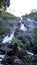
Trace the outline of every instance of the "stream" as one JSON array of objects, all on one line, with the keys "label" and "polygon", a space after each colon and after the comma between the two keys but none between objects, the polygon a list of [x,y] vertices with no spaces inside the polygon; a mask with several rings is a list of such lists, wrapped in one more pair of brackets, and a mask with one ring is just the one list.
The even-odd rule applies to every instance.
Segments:
[{"label": "stream", "polygon": [[[25,37],[26,43],[29,44],[33,40],[34,34],[33,31],[34,29],[37,29],[37,21],[33,20],[30,19],[30,18],[23,19],[23,17],[20,17],[19,21],[17,21],[16,25],[12,23],[9,23],[12,22],[12,20],[9,21],[6,23],[8,28],[10,28],[11,33],[8,34],[8,35],[7,35],[3,38],[2,42],[1,42],[2,44],[10,44],[13,38],[16,36],[17,37],[17,34],[15,35],[15,33],[16,31],[15,30],[18,29],[19,30],[19,32],[21,31],[22,32],[21,34],[23,37]],[[28,55],[33,56],[34,54],[34,53],[27,50],[26,52]],[[0,54],[0,61],[2,61],[3,58],[6,56],[4,54],[2,55]],[[17,62],[17,63],[22,63],[22,61],[17,58],[17,59],[15,59],[15,62]],[[4,51],[8,49],[9,52],[9,49],[7,47],[5,47],[4,48],[2,47],[2,49],[4,49]],[[18,35],[19,37],[20,35]],[[19,34],[19,33],[18,33]],[[3,52],[2,52],[3,53]],[[36,56],[37,57],[37,56]]]}]

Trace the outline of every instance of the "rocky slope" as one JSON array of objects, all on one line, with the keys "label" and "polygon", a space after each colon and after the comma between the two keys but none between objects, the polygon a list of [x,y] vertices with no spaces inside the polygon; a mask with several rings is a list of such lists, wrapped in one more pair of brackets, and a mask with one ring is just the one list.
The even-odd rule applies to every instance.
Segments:
[{"label": "rocky slope", "polygon": [[[3,14],[2,15],[0,15],[0,20],[2,22],[3,21],[4,25],[1,26],[0,29],[1,29],[1,27],[2,27],[2,30],[5,28],[6,31],[8,32],[4,33],[5,35],[3,36],[4,39],[0,40],[0,57],[3,60],[0,62],[3,63],[3,65],[29,65],[30,64],[30,65],[32,64],[33,65],[34,62],[34,65],[35,65],[35,62],[37,62],[37,20],[35,20],[35,18],[34,18],[36,16],[37,13],[35,14],[35,13],[32,13],[26,16],[23,16],[21,18],[18,18],[7,13],[4,13],[4,15]],[[0,39],[2,38],[2,34],[0,35],[1,36]],[[2,41],[5,40],[5,44]],[[6,30],[7,28],[8,30]],[[1,56],[4,55],[4,56]],[[34,15],[36,15],[34,16]],[[2,26],[4,26],[2,27]],[[0,32],[1,33],[1,31]],[[6,42],[6,41],[8,41]],[[12,41],[10,42],[10,41]],[[5,57],[3,58],[3,57]],[[37,65],[37,63],[36,64]],[[1,25],[1,24],[0,24]],[[4,28],[3,28],[4,27]],[[6,28],[5,27],[6,27]],[[2,31],[3,32],[3,31]],[[12,36],[13,35],[13,36]]]}]

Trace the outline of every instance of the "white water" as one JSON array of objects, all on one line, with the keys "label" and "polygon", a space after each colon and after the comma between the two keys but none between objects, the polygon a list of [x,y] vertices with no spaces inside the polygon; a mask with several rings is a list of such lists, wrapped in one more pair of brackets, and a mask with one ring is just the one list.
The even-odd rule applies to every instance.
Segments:
[{"label": "white water", "polygon": [[23,18],[21,16],[19,22],[20,23],[22,23]]},{"label": "white water", "polygon": [[1,57],[0,59],[0,63],[2,61]]},{"label": "white water", "polygon": [[29,22],[33,20],[29,18],[28,18],[27,19]]},{"label": "white water", "polygon": [[22,16],[21,19],[22,20],[23,20]]},{"label": "white water", "polygon": [[26,51],[28,55],[32,55],[30,56],[34,55],[34,54],[28,51]]},{"label": "white water", "polygon": [[26,26],[25,28],[24,24],[21,23],[21,25],[20,30],[25,31],[26,31]]},{"label": "white water", "polygon": [[21,23],[21,20],[18,22]]},{"label": "white water", "polygon": [[26,28],[22,22],[23,18],[21,17],[19,22],[21,23],[20,30],[25,31],[26,31]]},{"label": "white water", "polygon": [[12,33],[9,37],[7,34],[6,38],[5,36],[2,42],[3,43],[11,43],[11,42],[14,37],[14,33]]},{"label": "white water", "polygon": [[0,55],[0,58],[4,58],[6,56],[4,55]]},{"label": "white water", "polygon": [[0,61],[1,63],[3,58],[4,60],[5,55],[0,55]]}]

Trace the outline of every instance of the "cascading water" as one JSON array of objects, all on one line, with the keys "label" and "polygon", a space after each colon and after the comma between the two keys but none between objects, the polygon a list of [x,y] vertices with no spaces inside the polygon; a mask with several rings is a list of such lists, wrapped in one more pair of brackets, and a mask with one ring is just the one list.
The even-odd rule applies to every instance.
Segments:
[{"label": "cascading water", "polygon": [[34,54],[32,52],[26,51],[28,55],[33,56]]},{"label": "cascading water", "polygon": [[23,18],[21,16],[19,23],[20,21],[21,27],[20,25],[20,30],[25,31],[26,31],[26,28],[22,22]]},{"label": "cascading water", "polygon": [[[28,18],[28,19],[26,19],[26,22],[24,21],[24,23],[22,23],[23,19],[22,17],[20,18],[19,23],[20,23],[20,28],[19,29],[22,30],[23,32],[25,32],[24,34],[25,34],[25,36],[28,40],[27,40],[27,43],[29,39],[31,40],[31,38],[30,37],[33,35],[31,34],[32,30],[33,30],[34,26],[35,23],[37,23],[37,22],[35,22],[35,21]],[[14,38],[14,33],[15,33],[15,31],[11,34],[4,37],[4,38],[3,40],[2,43],[11,43],[12,39]],[[26,52],[29,56],[33,56],[34,54],[32,52],[29,52],[29,50],[26,51]],[[2,61],[2,60],[5,57],[5,55],[0,55],[0,61]],[[27,31],[28,28],[29,28],[28,32],[25,32],[25,31]],[[31,31],[30,33],[29,31]],[[8,49],[5,47],[4,50],[5,48]],[[35,25],[36,28],[36,25]],[[26,24],[24,25],[24,24]],[[26,25],[26,26],[25,26]],[[28,27],[28,28],[27,28]]]},{"label": "cascading water", "polygon": [[24,24],[21,23],[21,25],[20,30],[25,31],[26,31],[26,27],[25,29]]},{"label": "cascading water", "polygon": [[[14,37],[14,31],[12,34],[5,36],[2,42],[3,43],[7,44],[5,43],[11,43],[11,42]],[[4,60],[5,55],[0,55],[0,61],[1,63],[3,58]],[[6,51],[7,50],[9,50],[9,49],[5,47],[6,48],[2,48]]]},{"label": "cascading water", "polygon": [[5,55],[0,55],[0,61],[1,63],[3,58],[4,60]]},{"label": "cascading water", "polygon": [[2,42],[3,43],[11,43],[11,42],[14,37],[14,31],[11,35],[10,33],[10,36],[6,35],[8,36],[5,36]]},{"label": "cascading water", "polygon": [[0,59],[3,59],[5,56],[6,55],[0,55]]},{"label": "cascading water", "polygon": [[[11,41],[14,36],[14,31],[11,35],[10,33],[10,36],[6,35],[8,36],[5,36],[2,42],[3,43],[11,43]],[[25,31],[26,31],[26,28],[22,22],[23,18],[21,16],[19,23],[21,24],[20,29],[20,30]]]}]

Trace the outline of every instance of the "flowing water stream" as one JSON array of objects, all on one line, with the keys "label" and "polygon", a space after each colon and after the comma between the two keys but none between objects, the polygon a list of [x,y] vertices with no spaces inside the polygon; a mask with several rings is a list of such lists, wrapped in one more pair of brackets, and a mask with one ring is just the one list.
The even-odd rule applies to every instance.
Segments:
[{"label": "flowing water stream", "polygon": [[[33,20],[32,20],[29,18],[23,19],[22,16],[18,22],[18,24],[20,24],[18,28],[20,29],[18,30],[22,30],[27,38],[29,39],[29,37],[33,38],[33,31],[31,31],[35,28],[37,28],[37,21]],[[11,42],[14,37],[14,35],[15,31],[11,33],[9,34],[11,35],[6,35],[3,40],[2,43],[2,44],[5,43],[6,44],[7,43],[11,43]],[[1,62],[3,57],[4,59],[4,55],[0,55],[0,59],[1,58],[0,60]],[[29,55],[33,55],[33,53],[26,51]]]}]

